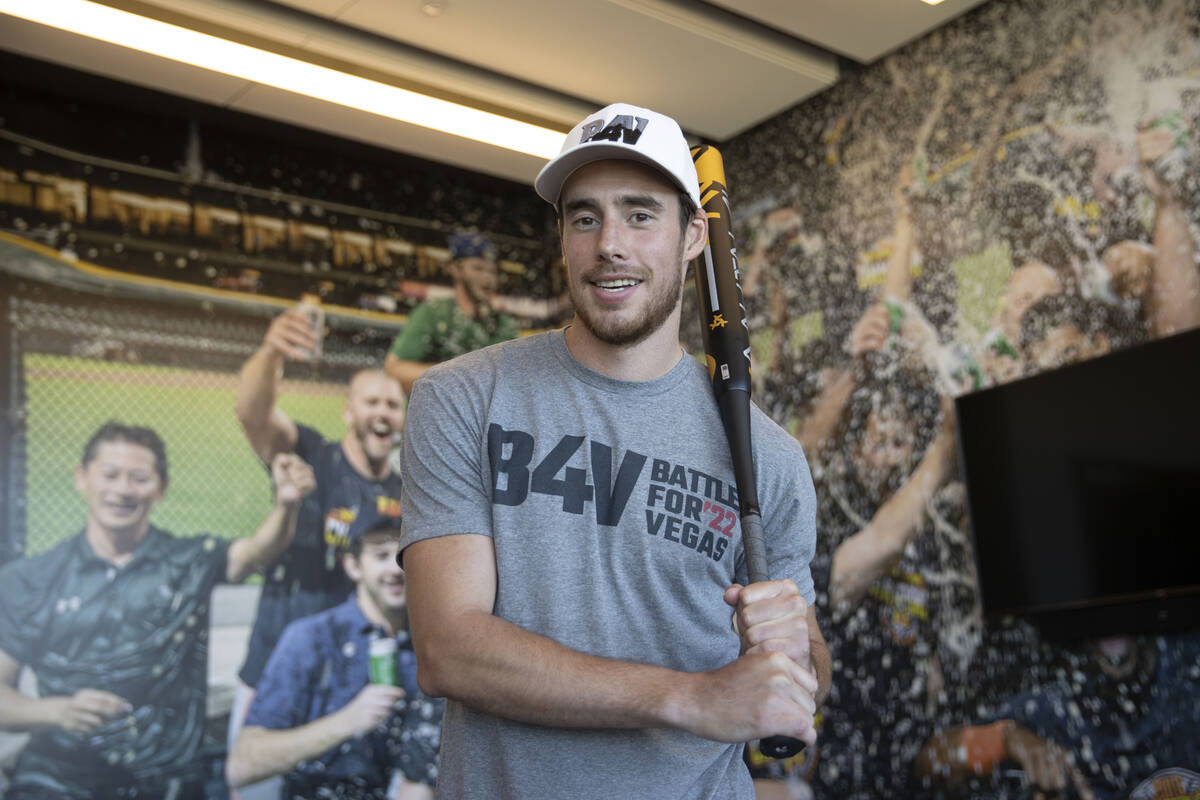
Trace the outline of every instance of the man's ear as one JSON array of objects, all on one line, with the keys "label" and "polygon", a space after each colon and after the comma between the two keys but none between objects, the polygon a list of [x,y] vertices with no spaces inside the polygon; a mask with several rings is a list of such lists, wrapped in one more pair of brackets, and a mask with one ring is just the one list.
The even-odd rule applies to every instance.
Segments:
[{"label": "man's ear", "polygon": [[684,240],[685,244],[684,251],[685,260],[689,262],[698,257],[703,250],[708,240],[708,220],[707,215],[703,208],[697,208],[684,231]]},{"label": "man's ear", "polygon": [[352,582],[356,583],[361,579],[362,573],[358,558],[348,551],[343,553],[342,558],[342,566],[348,576]]},{"label": "man's ear", "polygon": [[74,469],[74,484],[76,491],[83,495],[86,491],[86,472],[85,467],[81,464],[77,464]]}]

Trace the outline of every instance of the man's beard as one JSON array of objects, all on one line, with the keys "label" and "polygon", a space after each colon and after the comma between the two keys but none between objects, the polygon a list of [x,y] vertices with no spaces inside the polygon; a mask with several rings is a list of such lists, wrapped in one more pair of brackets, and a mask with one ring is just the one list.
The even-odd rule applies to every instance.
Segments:
[{"label": "man's beard", "polygon": [[359,423],[354,426],[355,434],[362,452],[370,463],[379,464],[387,460],[395,443],[390,444],[383,452],[373,451],[373,447],[379,446],[378,439],[371,434],[371,426],[367,423]]},{"label": "man's beard", "polygon": [[[658,290],[654,291],[644,314],[636,318],[623,321],[612,320],[603,312],[595,313],[583,303],[577,293],[587,289],[577,289],[574,282],[568,283],[576,318],[597,340],[613,346],[626,346],[639,343],[654,333],[665,324],[678,304],[682,290],[682,270],[675,270],[672,277]],[[678,257],[682,259],[682,243]]]}]

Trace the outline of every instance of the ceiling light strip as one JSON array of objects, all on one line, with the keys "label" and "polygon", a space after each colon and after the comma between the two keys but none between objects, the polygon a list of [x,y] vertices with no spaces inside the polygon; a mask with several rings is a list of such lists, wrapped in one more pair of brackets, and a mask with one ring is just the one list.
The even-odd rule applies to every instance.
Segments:
[{"label": "ceiling light strip", "polygon": [[0,12],[61,30],[354,109],[546,159],[558,154],[566,134],[538,126],[321,66],[85,0],[0,0]]}]

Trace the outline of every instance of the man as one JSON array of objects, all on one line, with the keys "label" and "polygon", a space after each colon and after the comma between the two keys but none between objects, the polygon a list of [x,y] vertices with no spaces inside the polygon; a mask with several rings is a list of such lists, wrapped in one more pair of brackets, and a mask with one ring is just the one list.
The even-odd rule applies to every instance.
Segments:
[{"label": "man", "polygon": [[[202,798],[206,764],[199,757],[205,718],[210,591],[220,581],[238,582],[279,555],[291,543],[301,499],[313,488],[312,470],[295,456],[281,455],[271,461],[276,504],[253,536],[228,542],[209,536],[178,538],[150,524],[150,514],[169,484],[164,443],[153,430],[110,422],[93,434],[75,471],[75,485],[88,504],[84,531],[42,555],[10,563],[0,571],[0,729],[34,734],[19,758],[6,796],[11,799],[127,797]],[[39,697],[28,697],[15,689],[22,665],[28,665],[37,677]]]},{"label": "man", "polygon": [[678,343],[683,273],[705,245],[707,225],[687,144],[674,119],[620,103],[588,117],[570,133],[563,151],[540,172],[535,189],[556,208],[576,320],[566,329],[490,347],[433,368],[415,385],[402,459],[406,475],[402,546],[421,687],[447,699],[437,794],[445,798],[680,797],[751,798],[754,791],[741,755],[746,741],[777,734],[814,742],[813,715],[829,684],[830,664],[814,613],[808,563],[815,545],[813,485],[799,445],[755,408],[753,430],[772,581],[746,586],[732,465],[707,373]]},{"label": "man", "polygon": [[[396,519],[370,510],[356,518],[341,564],[357,588],[340,606],[290,624],[269,659],[242,730],[226,764],[229,782],[234,788],[275,775],[284,774],[284,799],[324,797],[417,800],[433,798],[443,702],[426,697],[417,689],[415,660],[408,631],[404,573],[398,564],[399,524]],[[374,637],[392,637],[398,649],[391,657],[400,679],[397,686],[369,683],[368,654]]]},{"label": "man", "polygon": [[[1052,673],[1053,677],[990,706],[988,717],[980,724],[946,729],[929,738],[914,765],[917,776],[945,797],[992,797],[1004,764],[1021,768],[1035,798],[1063,796],[1073,786],[1081,799],[1119,800],[1138,795],[1135,786],[1165,767],[1180,767],[1170,771],[1184,778],[1200,757],[1200,700],[1200,638],[1192,631],[1153,637],[1119,636],[1060,644],[1062,654]],[[1159,797],[1192,797],[1181,789]]]},{"label": "man", "polygon": [[288,623],[340,604],[354,588],[338,562],[338,549],[345,546],[349,527],[358,514],[370,509],[395,517],[399,516],[400,478],[390,467],[389,455],[404,420],[404,395],[396,381],[381,370],[363,370],[351,377],[343,417],[348,430],[339,442],[326,441],[313,429],[295,422],[275,404],[285,360],[307,360],[316,342],[307,316],[292,308],[273,320],[259,349],[248,360],[240,373],[236,412],[253,449],[266,464],[278,453],[293,452],[313,467],[318,487],[301,507],[295,543],[273,567],[267,570],[245,661],[239,673],[240,685],[235,695],[229,738],[231,746],[251,696],[272,649]]},{"label": "man", "polygon": [[413,310],[402,332],[395,340],[385,360],[385,369],[400,382],[405,392],[410,393],[415,380],[431,365],[492,344],[515,338],[518,333],[515,321],[508,314],[496,312],[492,307],[497,287],[497,270],[495,249],[481,234],[460,232],[450,237],[449,244],[451,255],[448,270],[454,285],[454,297],[426,300]]}]

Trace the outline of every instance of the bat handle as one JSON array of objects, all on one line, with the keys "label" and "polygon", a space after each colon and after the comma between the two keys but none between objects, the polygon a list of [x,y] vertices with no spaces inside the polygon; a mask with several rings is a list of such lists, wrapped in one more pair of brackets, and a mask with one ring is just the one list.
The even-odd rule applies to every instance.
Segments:
[{"label": "bat handle", "polygon": [[756,583],[769,580],[765,550],[765,540],[760,513],[756,510],[749,510],[741,514],[740,522],[749,583]]},{"label": "bat handle", "polygon": [[[741,515],[741,528],[749,582],[754,583],[770,580],[766,564],[765,543],[760,513],[752,510]],[[760,752],[765,756],[776,759],[788,758],[797,754],[806,747],[804,742],[796,738],[776,735],[761,739],[759,745]]]}]

